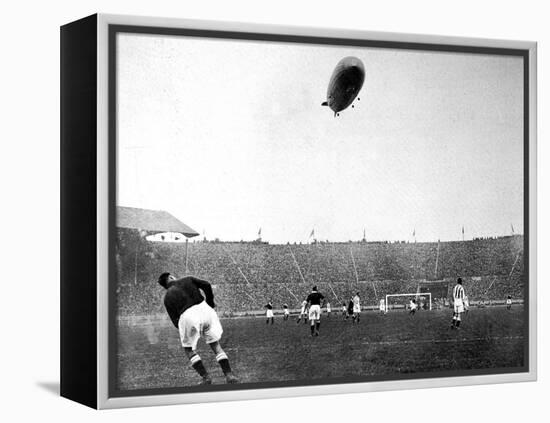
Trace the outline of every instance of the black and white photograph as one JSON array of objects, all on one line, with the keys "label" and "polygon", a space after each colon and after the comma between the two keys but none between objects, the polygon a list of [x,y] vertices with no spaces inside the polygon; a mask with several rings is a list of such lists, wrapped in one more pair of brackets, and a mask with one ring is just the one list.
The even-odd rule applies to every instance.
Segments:
[{"label": "black and white photograph", "polygon": [[465,0],[454,4],[433,0],[366,2],[358,0],[189,1],[97,0],[42,2],[6,2],[2,29],[2,224],[2,421],[243,423],[427,422],[488,423],[544,422],[550,381],[548,320],[550,232],[548,118],[549,102],[550,28],[544,3]]},{"label": "black and white photograph", "polygon": [[526,52],[512,49],[294,37],[265,37],[254,35],[119,28],[111,33],[111,89],[114,108],[110,142],[115,160],[110,295],[110,324],[115,334],[110,350],[110,394],[116,396],[270,388],[528,372],[529,308],[527,73]]}]

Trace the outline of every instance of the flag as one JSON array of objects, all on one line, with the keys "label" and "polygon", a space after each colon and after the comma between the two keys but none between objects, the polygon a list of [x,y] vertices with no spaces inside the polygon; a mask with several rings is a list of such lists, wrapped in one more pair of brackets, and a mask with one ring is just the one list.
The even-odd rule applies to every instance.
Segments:
[{"label": "flag", "polygon": [[314,229],[312,229],[312,230],[309,237],[311,238],[314,237]]},{"label": "flag", "polygon": [[514,233],[514,228],[512,224],[511,223],[511,228],[512,236]]},{"label": "flag", "polygon": [[415,227],[413,230],[412,236],[413,235],[414,238],[415,234]]},{"label": "flag", "polygon": [[462,226],[462,234],[464,237],[464,226]]},{"label": "flag", "polygon": [[258,235],[260,238],[261,234],[261,226],[258,231]]},{"label": "flag", "polygon": [[366,231],[364,228],[363,233],[363,239],[366,239]]}]

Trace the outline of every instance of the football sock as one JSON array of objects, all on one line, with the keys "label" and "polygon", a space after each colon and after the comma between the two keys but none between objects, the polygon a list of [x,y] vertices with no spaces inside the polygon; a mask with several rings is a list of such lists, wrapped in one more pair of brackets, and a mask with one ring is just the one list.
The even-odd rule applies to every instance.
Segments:
[{"label": "football sock", "polygon": [[223,352],[222,352],[215,356],[218,363],[222,369],[223,373],[226,374],[231,373],[231,369],[227,355]]},{"label": "football sock", "polygon": [[190,361],[192,366],[199,375],[204,378],[208,376],[207,372],[205,368],[199,355],[197,354],[193,354],[195,355],[191,356]]},{"label": "football sock", "polygon": [[312,336],[314,334],[315,326],[316,325],[311,325],[310,328]]},{"label": "football sock", "polygon": [[316,322],[316,330],[318,333],[320,326],[320,322]]}]

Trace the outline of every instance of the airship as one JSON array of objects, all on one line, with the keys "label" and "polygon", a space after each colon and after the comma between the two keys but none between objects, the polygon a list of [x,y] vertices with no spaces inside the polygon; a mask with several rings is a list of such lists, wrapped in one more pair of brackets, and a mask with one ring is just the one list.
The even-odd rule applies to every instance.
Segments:
[{"label": "airship", "polygon": [[349,56],[340,60],[333,72],[330,80],[327,92],[327,99],[321,106],[327,106],[334,112],[334,116],[338,116],[340,112],[350,106],[356,98],[360,100],[357,96],[363,85],[365,77],[365,73],[364,66],[361,60],[355,57]]}]

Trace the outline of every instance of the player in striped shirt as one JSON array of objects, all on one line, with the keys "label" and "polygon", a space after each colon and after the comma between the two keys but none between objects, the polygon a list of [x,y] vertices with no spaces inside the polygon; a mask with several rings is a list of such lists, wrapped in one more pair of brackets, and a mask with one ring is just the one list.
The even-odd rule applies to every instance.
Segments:
[{"label": "player in striped shirt", "polygon": [[465,293],[464,289],[462,285],[462,280],[460,277],[457,279],[457,283],[453,289],[453,297],[454,309],[452,321],[451,329],[458,329],[460,325],[461,319],[461,315],[464,311],[464,301]]}]

